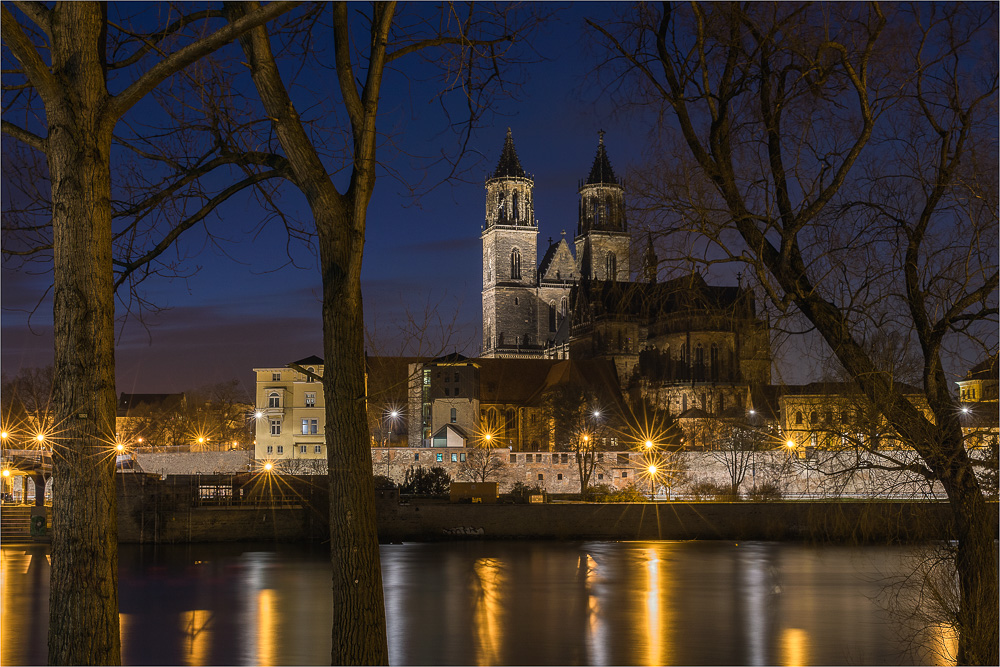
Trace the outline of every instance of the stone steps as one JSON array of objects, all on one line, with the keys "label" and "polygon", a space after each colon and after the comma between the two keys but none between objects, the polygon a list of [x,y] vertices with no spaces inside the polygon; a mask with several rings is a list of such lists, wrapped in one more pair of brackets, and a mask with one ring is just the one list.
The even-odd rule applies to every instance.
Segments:
[{"label": "stone steps", "polygon": [[4,505],[0,511],[0,539],[26,538],[30,538],[31,516],[31,506],[18,506]]}]

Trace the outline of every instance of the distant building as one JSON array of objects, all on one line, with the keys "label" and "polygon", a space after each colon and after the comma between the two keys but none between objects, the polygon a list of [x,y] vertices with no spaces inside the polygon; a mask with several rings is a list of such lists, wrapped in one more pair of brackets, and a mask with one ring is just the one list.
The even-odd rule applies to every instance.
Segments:
[{"label": "distant building", "polygon": [[254,455],[257,460],[307,460],[326,459],[325,418],[323,391],[321,383],[324,367],[322,358],[310,356],[282,367],[253,369],[256,375],[256,431]]},{"label": "distant building", "polygon": [[1000,383],[1000,368],[998,368],[998,355],[994,354],[978,364],[968,371],[965,378],[956,382],[959,390],[959,400],[964,403],[989,402],[997,402],[1000,397],[998,390]]}]

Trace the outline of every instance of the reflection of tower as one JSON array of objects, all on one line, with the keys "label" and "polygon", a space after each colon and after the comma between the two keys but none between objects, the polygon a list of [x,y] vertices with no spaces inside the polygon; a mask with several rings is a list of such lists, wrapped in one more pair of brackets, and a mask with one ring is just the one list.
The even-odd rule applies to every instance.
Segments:
[{"label": "reflection of tower", "polygon": [[483,250],[483,356],[495,356],[500,349],[522,348],[537,345],[538,317],[533,288],[536,284],[537,240],[537,222],[534,217],[532,195],[533,181],[522,168],[515,150],[509,127],[497,169],[486,180],[486,215],[482,234]]},{"label": "reflection of tower", "polygon": [[624,201],[624,186],[615,176],[609,161],[603,139],[604,131],[599,132],[599,147],[587,181],[580,184],[579,222],[575,244],[579,273],[585,279],[628,281],[630,277],[629,256],[629,238]]}]

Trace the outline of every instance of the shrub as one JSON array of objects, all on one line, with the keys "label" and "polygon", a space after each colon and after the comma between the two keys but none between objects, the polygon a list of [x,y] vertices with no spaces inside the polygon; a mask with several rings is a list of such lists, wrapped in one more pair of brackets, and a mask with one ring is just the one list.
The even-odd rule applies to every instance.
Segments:
[{"label": "shrub", "polygon": [[619,489],[607,484],[588,487],[585,497],[589,500],[596,502],[642,502],[648,498],[642,491],[633,486],[629,486]]},{"label": "shrub", "polygon": [[756,486],[752,487],[747,494],[748,499],[759,502],[764,501],[782,500],[783,496],[781,489],[774,482],[767,482]]},{"label": "shrub", "polygon": [[452,480],[446,471],[441,467],[435,467],[427,470],[421,467],[407,469],[403,483],[400,487],[400,492],[404,494],[419,495],[441,495],[448,494],[450,485]]},{"label": "shrub", "polygon": [[690,492],[694,499],[699,501],[708,500],[731,502],[740,500],[739,493],[734,490],[730,485],[705,481],[697,484],[692,487]]},{"label": "shrub", "polygon": [[375,475],[373,479],[374,483],[374,488],[377,490],[392,490],[397,488],[396,483],[391,479],[383,475]]}]

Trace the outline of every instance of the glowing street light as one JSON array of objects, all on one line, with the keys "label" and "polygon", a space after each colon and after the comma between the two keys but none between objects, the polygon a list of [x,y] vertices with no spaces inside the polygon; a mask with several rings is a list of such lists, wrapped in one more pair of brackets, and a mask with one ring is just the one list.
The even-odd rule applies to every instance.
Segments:
[{"label": "glowing street light", "polygon": [[644,444],[645,447],[648,451],[652,448],[654,443],[650,440],[646,440]]},{"label": "glowing street light", "polygon": [[11,474],[10,470],[8,469],[3,469],[2,474],[3,478],[9,478]]},{"label": "glowing street light", "polygon": [[254,414],[255,419],[261,419],[263,416],[263,412],[259,410],[257,410]]},{"label": "glowing street light", "polygon": [[651,464],[647,467],[647,471],[650,477],[650,496],[651,502],[654,498],[654,490],[655,478],[658,470],[656,464]]},{"label": "glowing street light", "polygon": [[270,462],[265,462],[263,466],[263,467],[266,472],[270,472],[273,468],[273,464]]},{"label": "glowing street light", "polygon": [[44,442],[46,436],[42,433],[40,433],[36,435],[35,440],[39,442]]},{"label": "glowing street light", "polygon": [[125,448],[124,444],[120,443],[118,443],[115,448],[119,452],[123,452]]}]

